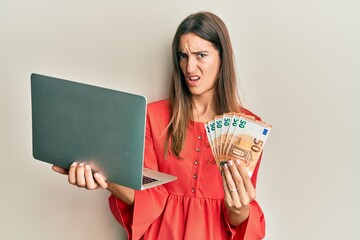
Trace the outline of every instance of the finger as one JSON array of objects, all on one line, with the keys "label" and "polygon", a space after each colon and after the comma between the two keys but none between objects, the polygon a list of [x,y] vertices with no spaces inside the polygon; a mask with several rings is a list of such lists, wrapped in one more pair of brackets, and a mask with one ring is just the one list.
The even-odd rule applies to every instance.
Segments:
[{"label": "finger", "polygon": [[254,200],[256,196],[256,192],[254,187],[251,181],[251,179],[249,175],[244,166],[242,166],[240,160],[236,160],[235,163],[240,174],[243,180],[243,184],[250,199],[250,200]]},{"label": "finger", "polygon": [[98,185],[94,180],[93,176],[92,171],[89,165],[85,165],[85,176],[86,188],[90,190],[98,188]]},{"label": "finger", "polygon": [[86,185],[86,183],[84,173],[85,175],[84,170],[84,165],[83,163],[79,163],[76,169],[76,185],[80,187],[85,187]]},{"label": "finger", "polygon": [[53,165],[52,168],[52,170],[61,174],[67,175],[68,174],[68,170],[55,165]]},{"label": "finger", "polygon": [[71,184],[75,185],[76,183],[76,169],[78,164],[75,162],[73,162],[70,167],[68,173],[68,182]]},{"label": "finger", "polygon": [[108,188],[108,184],[103,176],[99,173],[96,173],[95,172],[94,177],[96,181],[100,186],[101,188],[106,189]]},{"label": "finger", "polygon": [[224,196],[226,202],[229,199],[231,199],[231,197],[227,184],[225,174],[225,168],[226,168],[224,164],[223,167],[223,171],[221,172],[222,178],[223,187],[224,191]]},{"label": "finger", "polygon": [[229,169],[231,173],[231,174],[236,186],[237,187],[243,184],[243,180],[238,170],[238,166],[234,164],[235,163],[231,160],[229,160],[228,163]]},{"label": "finger", "polygon": [[240,208],[244,206],[244,205],[248,205],[250,201],[249,198],[248,194],[244,185],[244,182],[242,177],[240,173],[239,174],[238,166],[239,162],[234,162],[236,163],[235,165],[233,161],[229,160],[231,161],[228,161],[230,172],[231,170],[232,177],[235,183],[235,185],[237,189],[237,198],[235,198],[232,194],[234,200],[235,199],[240,201],[238,202],[236,202],[235,206],[237,207],[235,208]]},{"label": "finger", "polygon": [[[234,181],[233,177],[229,168],[229,164],[231,168],[232,164],[233,166],[233,162],[231,161],[229,161],[226,165],[225,163],[223,167],[225,179],[227,184],[228,190],[232,199],[235,201],[233,202],[238,202],[239,198],[237,190],[237,187]],[[237,191],[234,191],[235,190]]]},{"label": "finger", "polygon": [[240,202],[240,206],[238,207],[242,207],[248,205],[250,202],[249,195],[243,183],[243,181],[241,181],[241,183],[237,186],[238,190],[238,194]]}]

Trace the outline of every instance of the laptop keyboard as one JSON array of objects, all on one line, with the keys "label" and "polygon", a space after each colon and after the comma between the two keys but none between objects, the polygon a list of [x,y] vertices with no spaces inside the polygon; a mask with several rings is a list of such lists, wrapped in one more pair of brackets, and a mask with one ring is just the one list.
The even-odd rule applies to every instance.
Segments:
[{"label": "laptop keyboard", "polygon": [[143,177],[142,183],[145,184],[146,184],[158,181],[159,180],[150,177],[144,176]]}]

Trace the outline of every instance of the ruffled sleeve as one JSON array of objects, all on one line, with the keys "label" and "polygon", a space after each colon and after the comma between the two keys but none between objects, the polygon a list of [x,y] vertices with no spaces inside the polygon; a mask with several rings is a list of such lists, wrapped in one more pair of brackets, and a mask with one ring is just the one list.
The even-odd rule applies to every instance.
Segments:
[{"label": "ruffled sleeve", "polygon": [[[135,198],[133,206],[129,206],[113,195],[109,196],[109,205],[112,213],[116,219],[125,229],[128,235],[128,239],[131,240],[140,239],[151,225],[162,213],[165,207],[168,197],[168,193],[164,186],[160,186],[145,190],[135,190]],[[145,157],[144,166],[147,168],[158,170],[158,165],[154,147],[151,125],[149,121],[149,117],[147,114],[145,145]]]},{"label": "ruffled sleeve", "polygon": [[[265,221],[263,213],[260,207],[256,201],[255,200],[250,203],[249,207],[250,213],[248,219],[246,220],[240,225],[236,227],[231,226],[229,222],[227,221],[226,216],[224,216],[226,224],[229,229],[231,233],[231,240],[260,240],[264,238],[265,236]],[[224,206],[225,210],[223,211],[226,211],[226,207]]]},{"label": "ruffled sleeve", "polygon": [[127,233],[129,240],[140,239],[154,221],[161,215],[167,200],[168,193],[166,191],[161,185],[160,187],[152,188],[147,190],[135,191],[135,199],[134,206],[129,206],[117,198],[113,195],[110,196],[109,201],[110,208],[113,214],[116,219],[125,229]]}]

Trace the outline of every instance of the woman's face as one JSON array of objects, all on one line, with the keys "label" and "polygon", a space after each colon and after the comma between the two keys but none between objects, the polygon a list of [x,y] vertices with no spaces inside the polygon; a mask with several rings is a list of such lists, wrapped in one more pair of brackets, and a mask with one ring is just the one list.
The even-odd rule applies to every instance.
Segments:
[{"label": "woman's face", "polygon": [[212,43],[200,37],[193,33],[188,33],[181,35],[178,46],[180,67],[185,78],[186,83],[190,92],[193,96],[212,97],[214,93],[214,88],[216,81],[217,81],[221,63],[219,53]]}]

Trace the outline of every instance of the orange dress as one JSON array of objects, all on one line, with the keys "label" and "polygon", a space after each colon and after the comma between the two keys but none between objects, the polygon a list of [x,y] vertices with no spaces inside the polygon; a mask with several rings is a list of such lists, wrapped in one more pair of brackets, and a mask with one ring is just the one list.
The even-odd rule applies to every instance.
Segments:
[{"label": "orange dress", "polygon": [[[165,159],[163,155],[165,138],[164,130],[170,120],[170,108],[168,99],[148,104],[147,113],[146,132],[145,155],[144,165],[148,168],[154,169],[177,176],[177,180],[161,186],[141,191],[135,190],[135,200],[133,206],[128,206],[112,194],[109,199],[110,208],[117,221],[124,227],[128,235],[128,239],[165,240],[218,240],[239,239],[254,240],[263,239],[265,232],[265,220],[261,209],[255,200],[250,203],[250,214],[248,219],[240,225],[236,227],[230,225],[226,218],[226,209],[223,199],[224,195],[221,176],[215,163],[207,137],[203,123],[191,121],[188,127],[185,143],[181,155],[184,159],[178,159],[171,154]],[[260,160],[259,160],[251,179],[255,187]],[[246,114],[253,114],[243,108]]]}]

